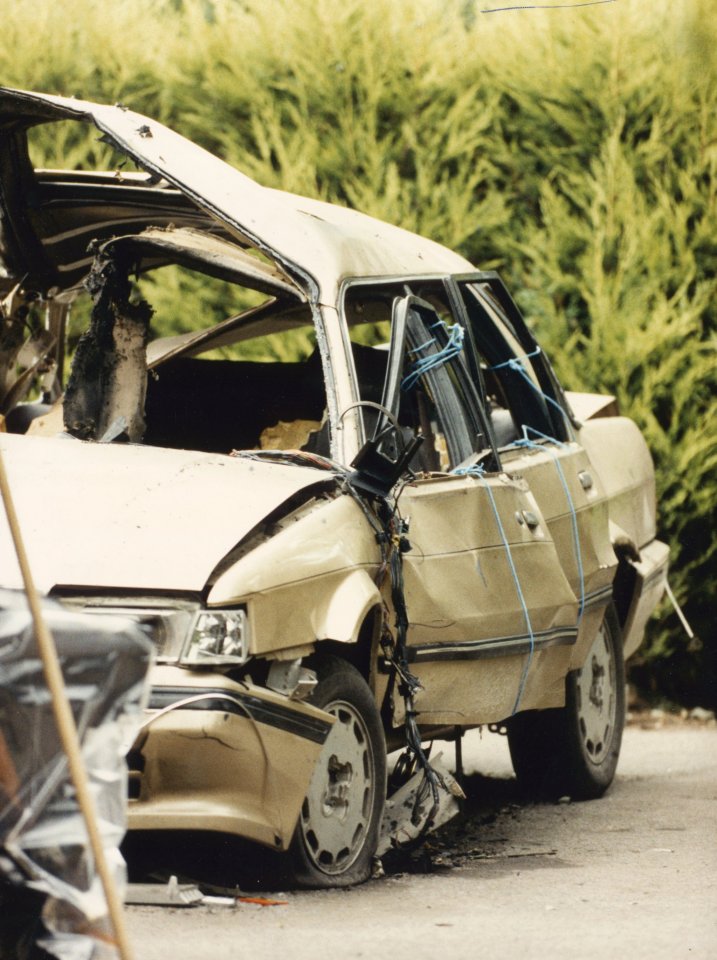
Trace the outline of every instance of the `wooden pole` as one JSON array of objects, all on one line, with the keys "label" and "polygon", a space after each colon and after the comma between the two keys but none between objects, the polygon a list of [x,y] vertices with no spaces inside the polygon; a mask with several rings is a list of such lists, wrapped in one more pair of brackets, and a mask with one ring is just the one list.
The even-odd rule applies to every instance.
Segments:
[{"label": "wooden pole", "polygon": [[33,581],[12,498],[2,455],[0,450],[0,490],[25,588],[47,685],[51,693],[53,710],[60,739],[67,758],[80,809],[85,822],[95,863],[102,882],[110,919],[115,933],[115,938],[122,960],[132,960],[132,954],[125,928],[121,902],[108,865],[97,824],[96,814],[81,753],[80,741],[66,692],[54,642],[42,616],[38,594]]}]

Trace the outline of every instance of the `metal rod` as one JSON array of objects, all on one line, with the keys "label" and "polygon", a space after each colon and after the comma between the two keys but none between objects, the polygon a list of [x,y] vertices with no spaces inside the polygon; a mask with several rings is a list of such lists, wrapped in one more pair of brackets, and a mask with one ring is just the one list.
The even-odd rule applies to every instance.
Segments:
[{"label": "metal rod", "polygon": [[694,639],[695,635],[680,606],[672,590],[668,581],[666,581],[665,584],[666,593],[671,602],[676,613],[689,639]]},{"label": "metal rod", "polygon": [[32,577],[13,502],[2,455],[0,450],[0,490],[25,588],[47,685],[51,693],[53,710],[60,739],[67,758],[80,809],[84,819],[97,870],[100,876],[116,941],[122,960],[132,960],[132,953],[125,929],[121,903],[103,848],[93,801],[90,793],[77,730],[68,700],[53,638],[42,616],[38,594]]},{"label": "metal rod", "polygon": [[462,789],[464,785],[463,756],[462,747],[463,728],[460,726],[455,726],[455,777]]}]

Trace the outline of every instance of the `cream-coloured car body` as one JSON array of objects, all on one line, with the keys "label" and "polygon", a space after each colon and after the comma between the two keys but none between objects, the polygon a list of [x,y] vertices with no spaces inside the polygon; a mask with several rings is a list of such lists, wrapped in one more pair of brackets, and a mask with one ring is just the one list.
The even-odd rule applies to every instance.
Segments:
[{"label": "cream-coloured car body", "polygon": [[[220,674],[184,670],[162,664],[154,669],[152,694],[145,721],[130,758],[130,799],[128,819],[130,829],[147,830],[176,827],[234,833],[282,851],[288,847],[315,763],[334,720],[328,713],[247,682],[237,683]],[[199,749],[187,749],[195,741]]]},{"label": "cream-coloured car body", "polygon": [[[236,456],[147,445],[54,437],[60,409],[31,425],[28,436],[0,436],[32,568],[40,588],[78,606],[178,606],[205,611],[242,610],[248,625],[248,663],[198,668],[161,652],[147,724],[135,750],[130,825],[136,829],[212,829],[234,833],[279,849],[287,848],[332,716],[268,685],[271,666],[297,662],[328,645],[359,664],[384,714],[397,730],[406,717],[381,641],[393,632],[395,615],[374,508],[351,487],[352,464],[366,439],[358,375],[348,325],[369,320],[346,306],[346,287],[474,277],[488,283],[467,260],[431,241],[348,209],[267,189],[155,121],[125,109],[70,99],[0,89],[0,131],[20,158],[22,130],[35,123],[70,119],[93,124],[147,174],[36,173],[42,190],[128,187],[152,210],[149,224],[134,225],[119,208],[103,223],[92,253],[85,252],[88,226],[77,212],[73,231],[23,208],[24,187],[15,193],[0,245],[0,281],[9,288],[27,275],[21,255],[34,251],[42,263],[36,279],[56,329],[89,270],[121,257],[177,262],[262,292],[273,299],[208,329],[175,335],[145,347],[146,328],[119,323],[129,367],[117,373],[96,431],[97,440],[125,422],[130,441],[142,439],[147,373],[160,379],[171,362],[199,357],[203,351],[313,323],[325,390],[331,456],[268,461],[261,447]],[[633,652],[664,587],[668,549],[656,539],[654,479],[649,453],[634,423],[616,416],[614,398],[571,393],[570,436],[559,443],[514,441],[492,452],[496,468],[483,473],[477,459],[465,473],[419,472],[400,489],[400,513],[411,520],[402,570],[409,621],[406,652],[410,669],[422,684],[415,701],[422,730],[502,722],[517,710],[557,708],[565,702],[565,674],[582,666],[619,579],[627,585],[621,615],[626,656]],[[0,568],[3,587],[21,585],[4,517],[0,519]],[[44,262],[74,234],[84,241],[55,272]],[[268,425],[271,436],[289,435],[279,423]],[[297,434],[321,423],[302,418]]]},{"label": "cream-coloured car body", "polygon": [[[66,588],[200,593],[219,561],[267,514],[302,490],[331,485],[326,471],[252,462],[227,456],[133,445],[100,444],[69,439],[26,437],[0,433],[0,440],[36,583],[45,592]],[[0,567],[8,587],[23,588],[4,514],[0,518]]]},{"label": "cream-coloured car body", "polygon": [[669,547],[656,539],[657,513],[654,471],[650,454],[644,439],[634,422],[624,417],[600,417],[584,424],[580,432],[580,440],[601,478],[609,504],[609,522],[610,536],[615,549],[624,556],[636,575],[628,607],[623,614],[623,646],[626,659],[635,652],[642,640],[647,622],[665,592],[669,555]]},{"label": "cream-coloured car body", "polygon": [[356,642],[362,624],[371,610],[382,603],[374,579],[380,559],[375,537],[362,512],[351,497],[341,496],[330,501],[319,502],[297,516],[291,516],[281,530],[249,552],[223,573],[212,587],[207,598],[208,605],[222,607],[240,602],[247,604],[254,629],[252,653],[259,655],[329,639],[344,643]]}]

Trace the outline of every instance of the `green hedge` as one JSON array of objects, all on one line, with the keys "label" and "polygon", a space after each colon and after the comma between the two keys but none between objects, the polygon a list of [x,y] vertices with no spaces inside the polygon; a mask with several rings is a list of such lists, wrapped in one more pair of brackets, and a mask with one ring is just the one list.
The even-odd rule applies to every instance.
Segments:
[{"label": "green hedge", "polygon": [[[702,641],[689,646],[668,606],[652,625],[636,671],[643,681],[681,702],[716,705],[717,687],[713,598],[717,591],[716,544],[717,465],[715,336],[717,329],[716,115],[717,27],[710,1],[627,0],[591,7],[482,13],[493,4],[471,0],[343,0],[170,0],[152,5],[136,0],[36,0],[19,12],[15,0],[0,0],[0,80],[5,84],[127,104],[174,126],[266,184],[351,205],[456,247],[479,266],[498,268],[510,283],[568,387],[614,393],[647,436],[657,464],[661,533],[673,546],[672,585]],[[58,127],[38,147],[48,165],[108,163],[106,148],[90,137]]]}]

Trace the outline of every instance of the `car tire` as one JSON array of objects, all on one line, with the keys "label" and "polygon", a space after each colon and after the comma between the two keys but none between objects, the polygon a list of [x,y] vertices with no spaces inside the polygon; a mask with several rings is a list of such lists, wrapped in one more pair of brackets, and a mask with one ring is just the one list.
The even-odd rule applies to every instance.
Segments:
[{"label": "car tire", "polygon": [[289,852],[289,880],[296,886],[307,888],[330,888],[352,886],[368,879],[378,842],[386,792],[386,747],[381,719],[373,696],[361,674],[353,666],[339,658],[326,656],[310,664],[320,679],[309,702],[332,714],[336,720],[323,747],[301,810]]},{"label": "car tire", "polygon": [[611,784],[618,762],[625,717],[625,675],[621,631],[613,606],[607,610],[582,668],[569,673],[566,679],[566,705],[560,709],[519,713],[508,723],[508,738],[512,762],[518,780],[531,794],[539,796],[569,796],[574,799],[592,799],[601,796]]}]

